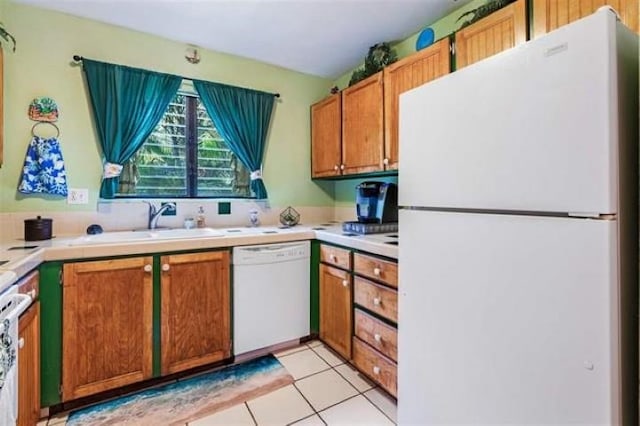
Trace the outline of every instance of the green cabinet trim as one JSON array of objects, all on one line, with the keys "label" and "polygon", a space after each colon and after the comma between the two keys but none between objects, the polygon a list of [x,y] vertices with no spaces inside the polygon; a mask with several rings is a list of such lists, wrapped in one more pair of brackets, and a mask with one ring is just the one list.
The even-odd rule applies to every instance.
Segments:
[{"label": "green cabinet trim", "polygon": [[317,240],[311,242],[310,276],[310,331],[313,336],[319,334],[319,291],[320,293],[319,284],[319,275],[320,253],[320,242]]},{"label": "green cabinet trim", "polygon": [[61,402],[60,390],[62,357],[62,288],[61,284],[62,262],[50,262],[42,264],[39,268],[40,278],[40,291],[41,313],[40,317],[41,361],[41,406],[45,407],[57,404]]},{"label": "green cabinet trim", "polygon": [[152,313],[153,317],[152,322],[152,340],[153,344],[152,353],[152,371],[153,377],[157,377],[161,376],[161,294],[161,279],[160,275],[161,271],[160,255],[153,256],[153,309]]}]

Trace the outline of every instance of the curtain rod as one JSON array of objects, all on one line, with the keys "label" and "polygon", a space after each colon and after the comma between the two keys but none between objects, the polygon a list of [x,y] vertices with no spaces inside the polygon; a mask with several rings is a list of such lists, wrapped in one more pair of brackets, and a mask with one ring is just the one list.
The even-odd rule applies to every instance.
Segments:
[{"label": "curtain rod", "polygon": [[[73,57],[73,61],[76,62],[82,62],[84,58],[83,57],[78,55],[74,55]],[[276,94],[272,94],[277,98],[280,98],[280,94],[278,93],[274,93]],[[178,76],[180,77],[187,80],[193,80],[192,78],[182,77],[184,76]]]}]

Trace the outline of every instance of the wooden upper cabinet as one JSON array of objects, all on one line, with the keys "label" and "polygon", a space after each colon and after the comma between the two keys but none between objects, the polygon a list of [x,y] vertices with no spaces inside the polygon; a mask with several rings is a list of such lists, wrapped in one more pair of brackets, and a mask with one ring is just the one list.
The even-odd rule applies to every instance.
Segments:
[{"label": "wooden upper cabinet", "polygon": [[380,72],[342,91],[342,115],[343,119],[342,134],[342,174],[350,174],[374,172],[383,170],[383,145],[384,141],[383,134],[384,130],[383,115],[383,73]]},{"label": "wooden upper cabinet", "polygon": [[312,177],[316,177],[335,176],[340,174],[341,155],[342,105],[340,93],[331,96],[311,106],[311,162],[312,168],[311,173]]},{"label": "wooden upper cabinet", "polygon": [[152,376],[152,257],[137,257],[124,259],[70,263],[63,265],[63,331],[62,400],[67,401],[144,380]]},{"label": "wooden upper cabinet", "polygon": [[386,170],[398,169],[398,150],[399,98],[400,94],[433,80],[450,72],[449,38],[445,38],[432,45],[390,65],[384,69],[384,114],[385,122],[384,163]]},{"label": "wooden upper cabinet", "polygon": [[591,14],[604,5],[612,6],[616,10],[624,24],[635,32],[639,31],[639,0],[535,0],[533,3],[533,21],[532,38],[536,38],[562,26]]},{"label": "wooden upper cabinet", "polygon": [[459,69],[525,42],[526,38],[526,0],[519,0],[456,32],[455,39],[456,68]]},{"label": "wooden upper cabinet", "polygon": [[162,256],[161,261],[161,342],[162,375],[169,374],[218,361],[231,356],[230,288],[229,251],[217,251],[213,252]]}]

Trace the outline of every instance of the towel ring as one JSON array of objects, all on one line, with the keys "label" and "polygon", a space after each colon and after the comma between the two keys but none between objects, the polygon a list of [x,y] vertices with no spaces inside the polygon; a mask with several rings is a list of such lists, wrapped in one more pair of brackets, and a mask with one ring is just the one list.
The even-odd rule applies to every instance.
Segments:
[{"label": "towel ring", "polygon": [[37,126],[45,124],[53,126],[56,130],[56,133],[55,138],[58,138],[60,134],[60,131],[56,124],[55,124],[51,122],[38,122],[33,125],[31,132],[34,137],[41,137],[42,139],[42,136],[36,134],[35,131],[35,130]]}]

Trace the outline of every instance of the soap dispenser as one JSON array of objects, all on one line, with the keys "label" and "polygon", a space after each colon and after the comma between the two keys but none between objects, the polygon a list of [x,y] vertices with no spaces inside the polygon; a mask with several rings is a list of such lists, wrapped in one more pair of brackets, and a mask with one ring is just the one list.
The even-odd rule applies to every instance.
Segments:
[{"label": "soap dispenser", "polygon": [[196,219],[197,227],[199,228],[203,228],[206,226],[205,219],[205,214],[203,206],[199,206],[198,213]]}]

